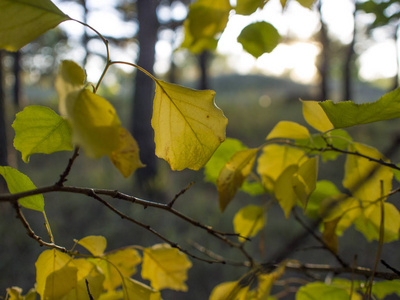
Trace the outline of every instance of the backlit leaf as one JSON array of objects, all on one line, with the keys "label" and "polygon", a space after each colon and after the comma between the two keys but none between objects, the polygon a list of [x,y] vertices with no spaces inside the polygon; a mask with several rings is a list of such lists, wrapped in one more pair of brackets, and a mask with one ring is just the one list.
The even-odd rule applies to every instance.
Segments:
[{"label": "backlit leaf", "polygon": [[375,282],[372,287],[372,293],[379,299],[383,299],[387,296],[391,294],[398,294],[396,295],[400,297],[400,280],[386,280],[388,281],[383,281]]},{"label": "backlit leaf", "polygon": [[70,93],[67,100],[67,117],[71,124],[73,132],[73,143],[83,148],[85,152],[89,157],[98,158],[104,155],[109,155],[118,148],[121,123],[113,106],[105,99],[93,93],[87,89],[80,90],[82,91]]},{"label": "backlit leaf", "polygon": [[239,189],[246,178],[250,173],[253,167],[255,161],[256,155],[259,149],[255,147],[255,149],[242,150],[234,154],[230,160],[226,164],[220,173],[217,182],[217,188],[219,196],[219,202],[220,210],[224,211],[227,206],[233,198],[237,191]]},{"label": "backlit leaf", "polygon": [[24,300],[24,297],[22,295],[22,289],[18,287],[10,287],[12,288],[7,288],[6,291],[7,292],[6,299],[13,300]]},{"label": "backlit leaf", "polygon": [[335,184],[329,181],[325,180],[321,180],[316,183],[316,187],[315,189],[310,196],[308,200],[306,211],[307,216],[314,218],[314,219],[319,217],[319,212],[321,205],[322,201],[333,196],[340,194],[340,192],[335,185]]},{"label": "backlit leaf", "polygon": [[102,236],[95,236],[91,235],[93,236],[88,236],[79,240],[77,243],[85,248],[92,254],[95,256],[99,256],[103,255],[105,248],[106,250],[107,243],[106,239]]},{"label": "backlit leaf", "polygon": [[276,270],[271,273],[265,274],[261,274],[257,276],[257,281],[258,283],[256,288],[254,291],[254,296],[250,299],[253,300],[261,300],[270,299],[269,297],[271,289],[276,280],[278,280],[284,273],[285,267],[284,265],[280,265]]},{"label": "backlit leaf", "polygon": [[217,148],[225,139],[225,129],[227,124],[227,120],[220,109],[215,105],[214,100],[215,92],[209,90],[199,91],[168,83],[161,81],[157,81],[156,93],[154,98],[153,115],[151,123],[155,133],[156,153],[157,156],[166,160],[170,165],[172,170],[182,170],[186,168],[197,170],[204,166]]},{"label": "backlit leaf", "polygon": [[78,64],[73,61],[69,60],[65,60],[61,62],[55,82],[55,88],[58,94],[59,98],[59,111],[62,116],[67,116],[67,102],[66,104],[68,94],[80,91],[84,86],[86,76],[85,72]]},{"label": "backlit leaf", "polygon": [[[381,207],[380,203],[373,203],[363,210],[361,216],[354,221],[356,229],[361,232],[366,237],[368,241],[379,240],[379,235],[381,220]],[[400,222],[400,214],[396,207],[393,204],[385,202],[384,205],[384,242],[389,242],[398,240],[399,236]]]},{"label": "backlit leaf", "polygon": [[44,290],[43,299],[60,299],[67,295],[72,290],[77,287],[77,268],[66,265],[52,272],[47,276]]},{"label": "backlit leaf", "polygon": [[129,131],[122,127],[119,127],[119,141],[118,148],[112,152],[109,156],[110,160],[121,173],[125,178],[130,176],[136,169],[141,168],[146,166],[140,161],[139,153],[139,149],[138,145],[136,141],[132,136]]},{"label": "backlit leaf", "polygon": [[249,15],[256,11],[258,8],[262,9],[265,4],[265,1],[263,0],[237,0],[236,4],[235,11],[237,14],[245,15]]},{"label": "backlit leaf", "polygon": [[275,197],[279,203],[285,214],[285,217],[288,218],[293,207],[296,205],[298,198],[292,186],[293,178],[298,170],[298,165],[291,165],[284,170],[276,181],[275,186]]},{"label": "backlit leaf", "polygon": [[249,287],[247,286],[241,286],[238,281],[235,281],[231,282],[225,282],[218,285],[212,290],[209,300],[246,300],[247,298],[247,294]]},{"label": "backlit leaf", "polygon": [[270,53],[278,44],[280,40],[280,35],[275,27],[269,23],[265,22],[257,22],[249,25],[244,28],[241,32],[237,39],[239,43],[241,43],[244,49],[245,50],[252,55],[257,58],[266,53]]},{"label": "backlit leaf", "polygon": [[187,291],[187,287],[185,283],[187,276],[187,271],[192,265],[186,255],[175,248],[171,248],[168,244],[158,244],[143,250],[142,278],[150,280],[152,287],[158,290],[167,288],[170,289],[183,291]]},{"label": "backlit leaf", "polygon": [[108,290],[112,290],[121,285],[123,281],[123,277],[129,278],[137,272],[136,266],[141,262],[141,258],[139,254],[135,249],[129,248],[124,248],[119,250],[111,252],[106,255],[101,259],[97,259],[96,263],[101,269],[105,277],[104,285],[104,289]]},{"label": "backlit leaf", "polygon": [[363,124],[392,119],[400,117],[400,88],[386,94],[376,101],[377,102],[369,103],[357,104],[352,101],[344,101],[337,103],[330,101],[324,101],[319,103],[322,108],[333,125],[337,128],[343,128]]},{"label": "backlit leaf", "polygon": [[337,225],[340,219],[338,217],[338,219],[327,222],[324,223],[324,229],[322,234],[322,238],[328,248],[335,253],[338,253],[338,237],[336,231]]},{"label": "backlit leaf", "polygon": [[195,39],[191,34],[190,31],[189,26],[190,22],[188,18],[184,22],[185,35],[184,40],[181,45],[182,48],[186,48],[195,54],[200,54],[206,50],[214,50],[217,48],[218,40],[217,38],[211,37],[203,37]]},{"label": "backlit leaf", "polygon": [[72,134],[71,129],[67,121],[61,117],[48,107],[34,105],[25,107],[24,110],[18,113],[15,120],[12,125],[15,132],[14,147],[21,152],[23,161],[28,162],[31,155],[37,153],[43,153],[48,154],[59,151],[69,151],[73,150],[71,139]]},{"label": "backlit leaf", "polygon": [[157,291],[150,287],[146,285],[135,280],[129,278],[125,278],[124,281],[124,299],[153,300],[161,300],[161,295],[159,291]]},{"label": "backlit leaf", "polygon": [[236,139],[230,138],[226,138],[226,140],[219,146],[205,166],[204,168],[205,180],[216,184],[219,174],[221,170],[234,154],[239,151],[247,149],[247,147],[240,141]]},{"label": "backlit leaf", "polygon": [[[13,194],[31,190],[36,189],[36,187],[28,177],[24,174],[13,168],[6,166],[0,166],[0,173],[4,178],[6,182],[9,192]],[[29,209],[36,210],[42,212],[44,211],[44,199],[42,194],[38,194],[33,196],[25,197],[18,200],[18,203],[22,206]]]},{"label": "backlit leaf", "polygon": [[307,128],[297,123],[289,121],[280,121],[272,130],[268,135],[266,139],[267,140],[269,140],[274,138],[293,139],[308,139],[310,136],[309,132]]},{"label": "backlit leaf", "polygon": [[317,1],[315,0],[298,0],[296,1],[304,7],[311,9],[311,7],[314,3],[315,2]]},{"label": "backlit leaf", "polygon": [[[347,155],[345,166],[345,175],[343,181],[343,186],[350,190],[353,194],[353,196],[364,201],[375,201],[383,195],[387,195],[391,191],[392,185],[393,173],[390,168],[383,166],[376,162],[370,161],[369,159],[355,155]],[[388,161],[379,151],[372,147],[357,143],[354,143],[349,146],[348,150],[352,152],[357,152],[377,160]]]},{"label": "backlit leaf", "polygon": [[302,204],[306,207],[308,199],[311,194],[315,189],[317,180],[318,172],[318,161],[316,157],[312,157],[304,162],[300,165],[297,172],[294,177],[292,182],[293,188],[298,198]]},{"label": "backlit leaf", "polygon": [[337,283],[333,282],[333,283],[329,285],[322,282],[313,282],[308,284],[301,287],[296,294],[296,300],[315,300],[324,299],[328,300],[345,299],[349,299],[351,294],[351,300],[360,300],[363,298],[359,294],[351,290],[351,283],[349,280],[347,285],[342,283],[343,282]]},{"label": "backlit leaf", "polygon": [[[235,214],[234,220],[233,218],[234,231],[244,237],[250,238],[256,235],[265,225],[266,220],[263,208],[259,206],[253,205],[249,205],[242,208]],[[239,237],[239,241],[245,241],[244,238]]]},{"label": "backlit leaf", "polygon": [[[41,253],[35,264],[36,268],[36,278],[37,292],[44,300],[44,295],[52,292],[51,283],[52,282],[48,282],[48,277],[56,271],[60,270],[65,267],[67,267],[65,270],[66,274],[68,274],[68,282],[65,278],[65,286],[74,287],[74,283],[76,286],[76,269],[72,265],[70,270],[67,265],[72,259],[66,254],[56,250],[52,249],[53,250],[47,250]],[[57,274],[50,277],[54,280],[63,279],[59,278]],[[61,271],[62,274],[65,271]],[[75,272],[75,277],[73,274]],[[75,269],[74,272],[72,269]]]},{"label": "backlit leaf", "polygon": [[257,172],[262,178],[264,186],[268,191],[273,192],[275,182],[285,169],[290,165],[296,165],[300,163],[302,159],[306,158],[304,150],[283,145],[277,145],[271,144],[264,147],[261,155],[259,156],[257,164]]},{"label": "backlit leaf", "polygon": [[16,51],[53,27],[64,21],[71,19],[61,11],[49,0],[37,0],[33,1],[29,0],[4,0],[0,2],[0,49],[5,49],[9,51]]},{"label": "backlit leaf", "polygon": [[334,128],[333,125],[329,119],[324,111],[319,104],[321,102],[313,101],[301,101],[302,103],[303,116],[307,123],[311,126],[317,130],[321,132],[325,132]]}]

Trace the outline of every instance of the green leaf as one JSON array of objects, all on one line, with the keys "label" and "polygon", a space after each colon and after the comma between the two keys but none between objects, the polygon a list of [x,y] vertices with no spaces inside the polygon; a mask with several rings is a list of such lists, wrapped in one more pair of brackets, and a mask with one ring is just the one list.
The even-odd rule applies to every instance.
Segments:
[{"label": "green leaf", "polygon": [[205,166],[204,168],[205,180],[216,184],[219,174],[221,170],[234,154],[239,151],[247,149],[247,147],[240,141],[236,139],[230,138],[226,138],[226,140],[219,146]]},{"label": "green leaf", "polygon": [[66,120],[60,116],[48,107],[34,105],[27,107],[16,115],[16,118],[12,125],[15,132],[14,147],[21,152],[23,161],[28,162],[31,154],[42,153],[48,154],[60,151],[71,151],[73,148],[71,141],[72,132],[70,127]]},{"label": "green leaf", "polygon": [[[4,178],[7,184],[10,193],[14,194],[22,192],[36,189],[36,187],[28,177],[24,174],[13,168],[6,166],[0,166],[0,173]],[[38,194],[33,196],[25,197],[18,200],[19,204],[24,207],[30,209],[39,211],[44,213],[44,199],[42,194]]]},{"label": "green leaf", "polygon": [[158,244],[143,250],[142,278],[150,280],[152,287],[158,290],[166,288],[182,291],[187,291],[187,287],[185,283],[188,269],[192,266],[192,264],[185,254],[175,248],[171,248],[168,244]]},{"label": "green leaf", "polygon": [[254,149],[249,149],[240,151],[234,154],[230,160],[226,164],[220,173],[217,182],[217,188],[219,196],[219,202],[220,210],[224,211],[228,204],[230,203],[237,191],[241,186],[246,178],[250,173],[253,167],[257,153],[260,149],[256,148]]},{"label": "green leaf", "polygon": [[258,22],[249,25],[245,27],[237,38],[238,42],[242,44],[243,48],[252,55],[257,58],[266,53],[270,53],[279,43],[281,37],[277,30],[274,26],[269,23],[265,22]]},{"label": "green leaf", "polygon": [[385,281],[375,282],[372,287],[372,293],[379,299],[383,299],[387,296],[391,294],[395,294],[400,297],[400,281],[398,280],[393,280],[391,281]]},{"label": "green leaf", "polygon": [[301,287],[296,294],[296,300],[319,300],[321,299],[328,300],[349,299],[350,295],[352,300],[362,300],[361,295],[351,291],[351,283],[346,284],[336,283],[334,282],[330,285],[320,282],[313,282]]},{"label": "green leaf", "polygon": [[[254,236],[265,226],[266,220],[263,208],[259,206],[253,205],[249,205],[240,209],[235,215],[233,221],[234,231],[244,237],[250,238]],[[243,242],[245,239],[239,236],[239,240]]]},{"label": "green leaf", "polygon": [[71,19],[61,11],[49,0],[2,0],[0,3],[0,49],[5,49],[9,51],[16,51],[50,29],[62,22]]},{"label": "green leaf", "polygon": [[246,15],[250,15],[255,12],[258,8],[262,9],[264,6],[266,2],[263,0],[237,0],[235,11],[237,14]]},{"label": "green leaf", "polygon": [[329,181],[325,180],[321,180],[316,183],[316,187],[315,189],[309,197],[307,206],[306,211],[307,216],[308,216],[315,219],[319,217],[319,211],[323,200],[339,194],[340,194],[340,192],[335,185],[335,184]]},{"label": "green leaf", "polygon": [[293,139],[308,139],[310,136],[309,132],[307,128],[297,123],[289,121],[280,121],[272,130],[268,135],[266,139],[267,140],[269,140],[274,138]]},{"label": "green leaf", "polygon": [[319,103],[325,112],[327,116],[335,128],[343,128],[363,124],[392,119],[400,117],[400,88],[386,94],[374,103],[369,103],[357,104],[351,101],[346,101],[335,103],[332,101],[325,101]]},{"label": "green leaf", "polygon": [[225,132],[227,120],[222,111],[215,105],[214,100],[215,92],[210,90],[199,91],[157,80],[155,97],[153,107],[153,115],[151,123],[155,133],[156,155],[169,163],[172,170],[182,170],[186,168],[197,170],[204,166],[219,146],[225,139]]}]

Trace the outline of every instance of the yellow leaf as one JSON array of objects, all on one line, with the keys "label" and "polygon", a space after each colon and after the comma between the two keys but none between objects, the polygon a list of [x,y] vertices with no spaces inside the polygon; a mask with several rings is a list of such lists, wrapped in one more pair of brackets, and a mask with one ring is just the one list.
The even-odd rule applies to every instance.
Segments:
[{"label": "yellow leaf", "polygon": [[338,237],[336,231],[337,226],[339,221],[340,221],[340,218],[327,222],[324,222],[324,228],[322,236],[322,238],[328,248],[332,250],[334,253],[338,253]]},{"label": "yellow leaf", "polygon": [[66,265],[61,268],[51,273],[47,276],[45,285],[44,294],[42,297],[44,299],[59,299],[65,296],[72,290],[77,286],[77,267],[71,267]]},{"label": "yellow leaf", "polygon": [[67,105],[66,103],[68,94],[79,91],[84,87],[86,76],[85,72],[78,64],[73,61],[69,60],[65,60],[61,62],[55,82],[55,88],[58,94],[59,98],[59,111],[62,116],[67,116]]},{"label": "yellow leaf", "polygon": [[82,91],[70,93],[67,100],[67,117],[71,124],[73,131],[73,142],[84,149],[85,153],[89,156],[94,158],[98,158],[104,155],[108,155],[118,148],[119,140],[119,132],[121,125],[120,121],[114,108],[107,100],[93,93],[86,89],[80,90]]},{"label": "yellow leaf", "polygon": [[293,178],[298,170],[298,165],[291,165],[285,169],[276,181],[275,186],[275,197],[279,203],[285,214],[286,218],[288,218],[290,214],[291,210],[296,204],[298,198],[292,186],[292,182]]},{"label": "yellow leaf", "polygon": [[109,156],[110,160],[121,173],[125,178],[130,176],[137,168],[141,168],[146,166],[140,161],[139,152],[139,148],[137,142],[125,128],[120,127],[119,132],[119,141],[118,148],[112,152]]},{"label": "yellow leaf", "polygon": [[106,250],[107,243],[106,239],[102,236],[88,236],[84,238],[83,238],[77,242],[79,244],[85,248],[91,253],[95,256],[99,256],[103,255],[105,248]]},{"label": "yellow leaf", "polygon": [[299,149],[283,145],[268,145],[263,147],[263,151],[259,158],[258,157],[257,173],[262,177],[264,186],[268,191],[273,192],[275,182],[282,173],[289,165],[298,164],[306,157],[304,151]]},{"label": "yellow leaf", "polygon": [[98,298],[103,291],[103,283],[105,276],[101,273],[99,268],[93,263],[85,259],[73,259],[72,264],[78,269],[77,278],[77,283],[76,287],[67,294],[62,300],[88,300],[88,287],[90,292],[94,299],[98,299]]},{"label": "yellow leaf", "polygon": [[141,262],[141,258],[139,254],[135,249],[129,248],[125,248],[110,253],[106,255],[101,259],[97,259],[96,263],[101,269],[104,275],[105,275],[104,288],[105,289],[110,291],[121,285],[123,279],[121,276],[125,277],[129,277],[136,273],[136,266]]},{"label": "yellow leaf", "polygon": [[247,286],[241,286],[238,281],[234,281],[232,282],[225,282],[218,285],[213,289],[211,294],[209,300],[246,300],[247,298],[247,294],[249,287]]},{"label": "yellow leaf", "polygon": [[318,161],[316,157],[312,157],[304,162],[300,165],[298,170],[294,177],[292,182],[294,190],[298,198],[302,204],[306,207],[308,199],[312,192],[315,190],[317,181],[318,171]]},{"label": "yellow leaf", "polygon": [[155,96],[153,106],[153,115],[151,123],[155,133],[156,155],[161,158],[165,159],[170,165],[172,170],[182,170],[186,168],[197,170],[204,166],[217,148],[225,139],[225,129],[227,124],[227,120],[220,109],[215,105],[214,100],[215,92],[208,90],[200,91],[191,89],[157,80]]},{"label": "yellow leaf", "polygon": [[[68,255],[54,249],[50,250],[47,250],[41,253],[38,259],[35,264],[36,268],[36,275],[37,293],[43,298],[45,293],[46,285],[48,276],[54,272],[61,269],[69,263],[71,259]],[[71,285],[69,282],[65,282],[66,285]],[[75,280],[76,283],[76,277]]]},{"label": "yellow leaf", "polygon": [[[253,205],[248,205],[237,212],[234,217],[233,222],[235,232],[239,234],[244,237],[252,237],[256,235],[264,226],[266,221],[263,208],[259,206]],[[244,241],[244,238],[239,237],[239,241]]]},{"label": "yellow leaf", "polygon": [[263,300],[267,299],[270,294],[271,289],[276,280],[277,280],[284,274],[285,266],[285,265],[281,264],[275,271],[271,273],[265,274],[261,274],[257,276],[257,280],[258,284],[256,289],[255,291],[255,295],[250,299],[253,300]]},{"label": "yellow leaf", "polygon": [[152,247],[144,249],[143,254],[142,274],[142,278],[150,280],[152,287],[158,290],[166,288],[183,291],[187,291],[187,287],[185,283],[187,276],[187,271],[192,265],[187,256],[175,248],[171,248],[168,244],[157,244]]},{"label": "yellow leaf", "polygon": [[329,130],[334,129],[333,125],[322,108],[317,101],[302,101],[303,109],[303,114],[304,118],[308,124],[317,130],[321,132],[325,132]]},{"label": "yellow leaf", "polygon": [[[393,172],[390,168],[383,166],[376,162],[370,161],[369,159],[353,155],[347,155],[345,166],[345,173],[343,181],[343,186],[350,190],[352,192],[353,196],[363,201],[374,201],[378,199],[383,195],[387,195],[391,190],[392,186]],[[354,143],[349,146],[348,150],[352,152],[357,152],[372,158],[388,162],[379,151],[372,147],[357,143]]]},{"label": "yellow leaf", "polygon": [[60,23],[69,19],[71,19],[61,11],[49,0],[37,0],[33,1],[29,0],[2,0],[0,3],[0,49],[5,49],[9,51],[16,51],[50,29],[56,26]]},{"label": "yellow leaf", "polygon": [[155,290],[148,286],[142,283],[132,279],[128,278],[124,278],[124,299],[137,300],[135,299],[142,300],[161,300],[161,296],[160,292]]},{"label": "yellow leaf", "polygon": [[123,300],[124,295],[122,290],[112,290],[101,294],[98,300]]},{"label": "yellow leaf", "polygon": [[217,181],[217,188],[219,195],[219,202],[220,210],[224,211],[226,207],[230,202],[236,193],[243,183],[246,178],[250,173],[253,167],[255,160],[256,155],[259,149],[255,148],[256,149],[249,149],[236,152],[229,161],[225,164],[224,168],[220,172]]},{"label": "yellow leaf", "polygon": [[6,291],[7,292],[6,299],[13,300],[24,300],[24,297],[22,295],[22,289],[18,287],[10,287],[12,288],[7,288]]},{"label": "yellow leaf", "polygon": [[307,128],[297,123],[288,121],[280,121],[272,130],[268,135],[266,139],[267,140],[273,139],[274,138],[295,139],[307,139],[311,137]]}]

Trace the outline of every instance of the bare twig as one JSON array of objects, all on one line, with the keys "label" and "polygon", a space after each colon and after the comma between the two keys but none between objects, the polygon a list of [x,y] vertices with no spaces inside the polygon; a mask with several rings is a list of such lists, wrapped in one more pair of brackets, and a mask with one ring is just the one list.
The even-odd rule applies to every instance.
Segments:
[{"label": "bare twig", "polygon": [[194,182],[190,182],[187,186],[178,193],[175,196],[168,204],[169,207],[172,207],[177,199],[182,195],[193,185],[194,185]]},{"label": "bare twig", "polygon": [[60,176],[60,178],[56,184],[56,185],[63,186],[64,182],[68,181],[67,180],[67,177],[69,174],[71,170],[73,164],[76,159],[79,155],[79,147],[76,147],[73,153],[73,156],[70,158],[67,166],[63,173]]}]

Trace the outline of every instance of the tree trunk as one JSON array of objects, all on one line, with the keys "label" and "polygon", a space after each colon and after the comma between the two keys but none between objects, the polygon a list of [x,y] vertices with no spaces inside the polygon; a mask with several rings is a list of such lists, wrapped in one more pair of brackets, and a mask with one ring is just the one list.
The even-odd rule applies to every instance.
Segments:
[{"label": "tree trunk", "polygon": [[14,105],[17,110],[20,108],[21,104],[21,80],[20,76],[21,72],[21,64],[20,66],[21,58],[21,51],[17,51],[13,53],[14,59],[13,71],[14,75],[13,99]]},{"label": "tree trunk", "polygon": [[399,79],[400,65],[399,56],[400,52],[399,45],[399,38],[400,22],[396,27],[395,29],[394,38],[396,50],[396,61],[397,71],[395,77],[394,75],[392,90],[393,90],[399,87]]},{"label": "tree trunk", "polygon": [[[6,124],[5,101],[4,85],[3,62],[4,51],[0,49],[0,166],[4,166],[8,165],[7,156],[8,155],[7,151],[7,147]],[[0,179],[0,193],[4,192],[6,191],[6,187],[4,179]]]},{"label": "tree trunk", "polygon": [[[152,80],[142,72],[137,71],[135,81],[135,86],[132,119],[133,119],[132,128],[133,135],[139,144],[141,161],[147,166],[136,171],[136,175],[139,186],[146,190],[150,189],[157,173],[157,161],[155,155],[154,133],[151,124],[152,108],[154,92],[154,84]],[[139,26],[138,40],[140,49],[139,57],[137,64],[152,73],[155,60],[155,46],[157,39],[157,33],[159,25],[156,14],[156,8],[157,4],[155,0],[137,0],[137,14]]]},{"label": "tree trunk", "polygon": [[319,37],[322,48],[318,70],[321,78],[320,87],[320,94],[318,98],[319,101],[323,101],[328,99],[328,84],[329,62],[329,41],[326,24],[324,22],[322,15],[321,9],[322,5],[320,0],[319,5],[319,12],[321,28],[320,30]]},{"label": "tree trunk", "polygon": [[352,39],[346,50],[346,55],[343,68],[343,89],[344,87],[342,100],[350,100],[353,98],[352,91],[352,78],[353,62],[354,50],[356,31],[356,20],[355,16],[356,12],[356,9],[354,9],[353,18],[354,22],[353,33]]},{"label": "tree trunk", "polygon": [[210,88],[209,84],[208,67],[208,62],[210,57],[210,53],[207,51],[203,51],[199,56],[200,75],[199,89],[201,90],[205,90]]}]

